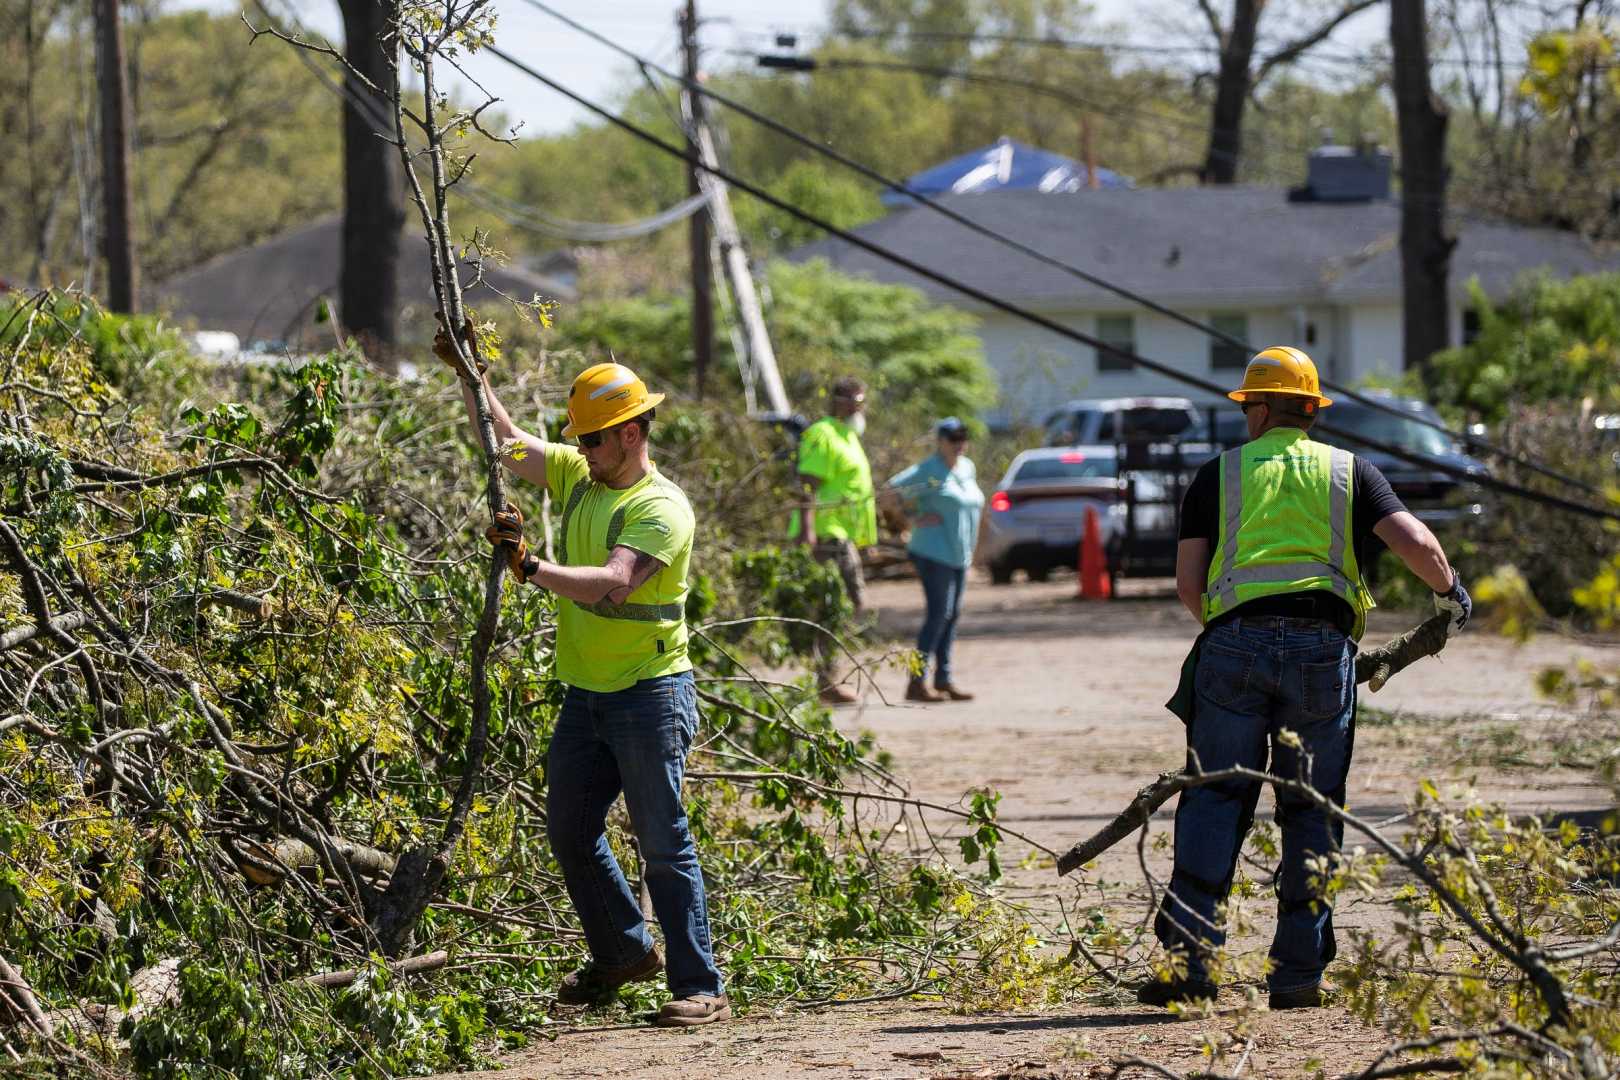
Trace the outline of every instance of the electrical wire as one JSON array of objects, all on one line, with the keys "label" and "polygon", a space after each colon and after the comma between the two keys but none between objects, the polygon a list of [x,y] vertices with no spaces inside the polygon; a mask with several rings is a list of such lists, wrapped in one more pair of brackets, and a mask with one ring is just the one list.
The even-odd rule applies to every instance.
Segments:
[{"label": "electrical wire", "polygon": [[[733,187],[797,219],[891,263],[995,309],[1042,328],[1057,335],[1094,348],[1108,349],[1145,369],[1216,395],[1224,395],[1226,389],[1211,381],[1117,347],[979,289],[831,223],[719,167],[698,162],[694,165]],[[1479,474],[1335,427],[1321,420],[1316,426],[1326,432],[1444,474],[1507,494],[1589,517],[1620,522],[1620,511],[1596,507],[1540,492],[1484,474]],[[493,44],[484,50],[514,68],[633,136],[671,156],[688,161],[687,152],[543,74]]]},{"label": "electrical wire", "polygon": [[[1258,351],[1254,346],[1194,317],[1153,300],[981,224],[900,181],[889,178],[862,163],[722,93],[649,62],[637,54],[539,0],[524,0],[528,5],[560,21],[597,42],[687,88],[736,111],[747,118],[891,190],[901,193],[969,230],[1050,267],[1202,333],[1218,341],[1251,354]],[[1478,438],[1457,433],[1442,423],[1406,411],[1332,381],[1322,380],[1323,386],[1365,407],[1442,432],[1455,441],[1466,443],[1564,485],[1594,495],[1602,494],[1593,486],[1512,451]]]}]

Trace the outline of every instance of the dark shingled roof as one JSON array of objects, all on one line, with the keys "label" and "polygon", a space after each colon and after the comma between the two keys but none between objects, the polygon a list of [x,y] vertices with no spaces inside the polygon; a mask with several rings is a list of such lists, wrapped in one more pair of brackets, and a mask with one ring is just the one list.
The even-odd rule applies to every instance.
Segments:
[{"label": "dark shingled roof", "polygon": [[[316,302],[322,295],[337,300],[341,227],[341,216],[333,215],[243,249],[223,254],[154,287],[154,306],[170,311],[177,319],[195,321],[200,329],[232,331],[246,344],[257,340],[286,343],[293,346],[330,342],[331,329],[313,324]],[[405,318],[425,316],[432,309],[433,293],[425,245],[420,235],[408,234],[400,267],[402,300]],[[485,278],[499,291],[522,301],[537,293],[548,299],[572,300],[576,291],[558,281],[515,267],[486,267]],[[466,291],[472,304],[491,304],[499,299],[486,284]]]},{"label": "dark shingled roof", "polygon": [[[1400,302],[1399,204],[1388,201],[1346,204],[1289,202],[1283,189],[1249,187],[1090,190],[1069,195],[1016,191],[946,196],[939,201],[971,220],[1154,300],[1211,307],[1298,302]],[[978,235],[925,207],[907,208],[853,230],[862,237],[1003,299],[1036,307],[1108,308],[1129,304],[1114,295]],[[1459,239],[1450,268],[1452,287],[1460,296],[1475,276],[1492,296],[1501,294],[1522,274],[1544,268],[1560,276],[1620,269],[1620,257],[1599,254],[1576,235],[1552,230],[1460,219],[1453,224]],[[823,257],[839,270],[916,287],[941,300],[971,308],[973,301],[835,238],[797,248],[786,257],[796,262]]]}]

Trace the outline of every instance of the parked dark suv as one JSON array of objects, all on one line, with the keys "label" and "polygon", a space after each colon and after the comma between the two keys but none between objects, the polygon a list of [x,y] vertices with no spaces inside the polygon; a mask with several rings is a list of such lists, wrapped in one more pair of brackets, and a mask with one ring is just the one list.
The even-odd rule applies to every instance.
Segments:
[{"label": "parked dark suv", "polygon": [[[1381,470],[1409,510],[1431,527],[1476,521],[1484,515],[1483,490],[1478,484],[1423,466],[1381,450],[1317,428],[1312,437],[1327,444],[1338,445],[1366,459]],[[1321,413],[1321,422],[1382,444],[1429,457],[1471,476],[1488,476],[1487,465],[1465,453],[1445,432],[1403,416],[1396,416],[1341,397]],[[1439,415],[1426,403],[1381,392],[1364,394],[1413,416],[1440,423]]]}]

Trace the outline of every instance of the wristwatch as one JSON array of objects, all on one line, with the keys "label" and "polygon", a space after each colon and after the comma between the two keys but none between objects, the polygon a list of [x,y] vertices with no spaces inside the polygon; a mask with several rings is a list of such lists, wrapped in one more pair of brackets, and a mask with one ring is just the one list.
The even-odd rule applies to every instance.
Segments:
[{"label": "wristwatch", "polygon": [[523,560],[520,567],[524,581],[529,581],[537,571],[540,565],[541,560],[532,554],[528,554]]}]

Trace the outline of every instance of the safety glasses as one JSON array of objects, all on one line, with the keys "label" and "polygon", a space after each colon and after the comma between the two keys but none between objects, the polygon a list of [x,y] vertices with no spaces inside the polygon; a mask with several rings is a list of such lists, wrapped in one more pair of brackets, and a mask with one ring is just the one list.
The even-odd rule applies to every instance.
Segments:
[{"label": "safety glasses", "polygon": [[583,434],[576,437],[576,441],[579,447],[586,449],[595,449],[601,446],[606,433],[605,430]]}]

